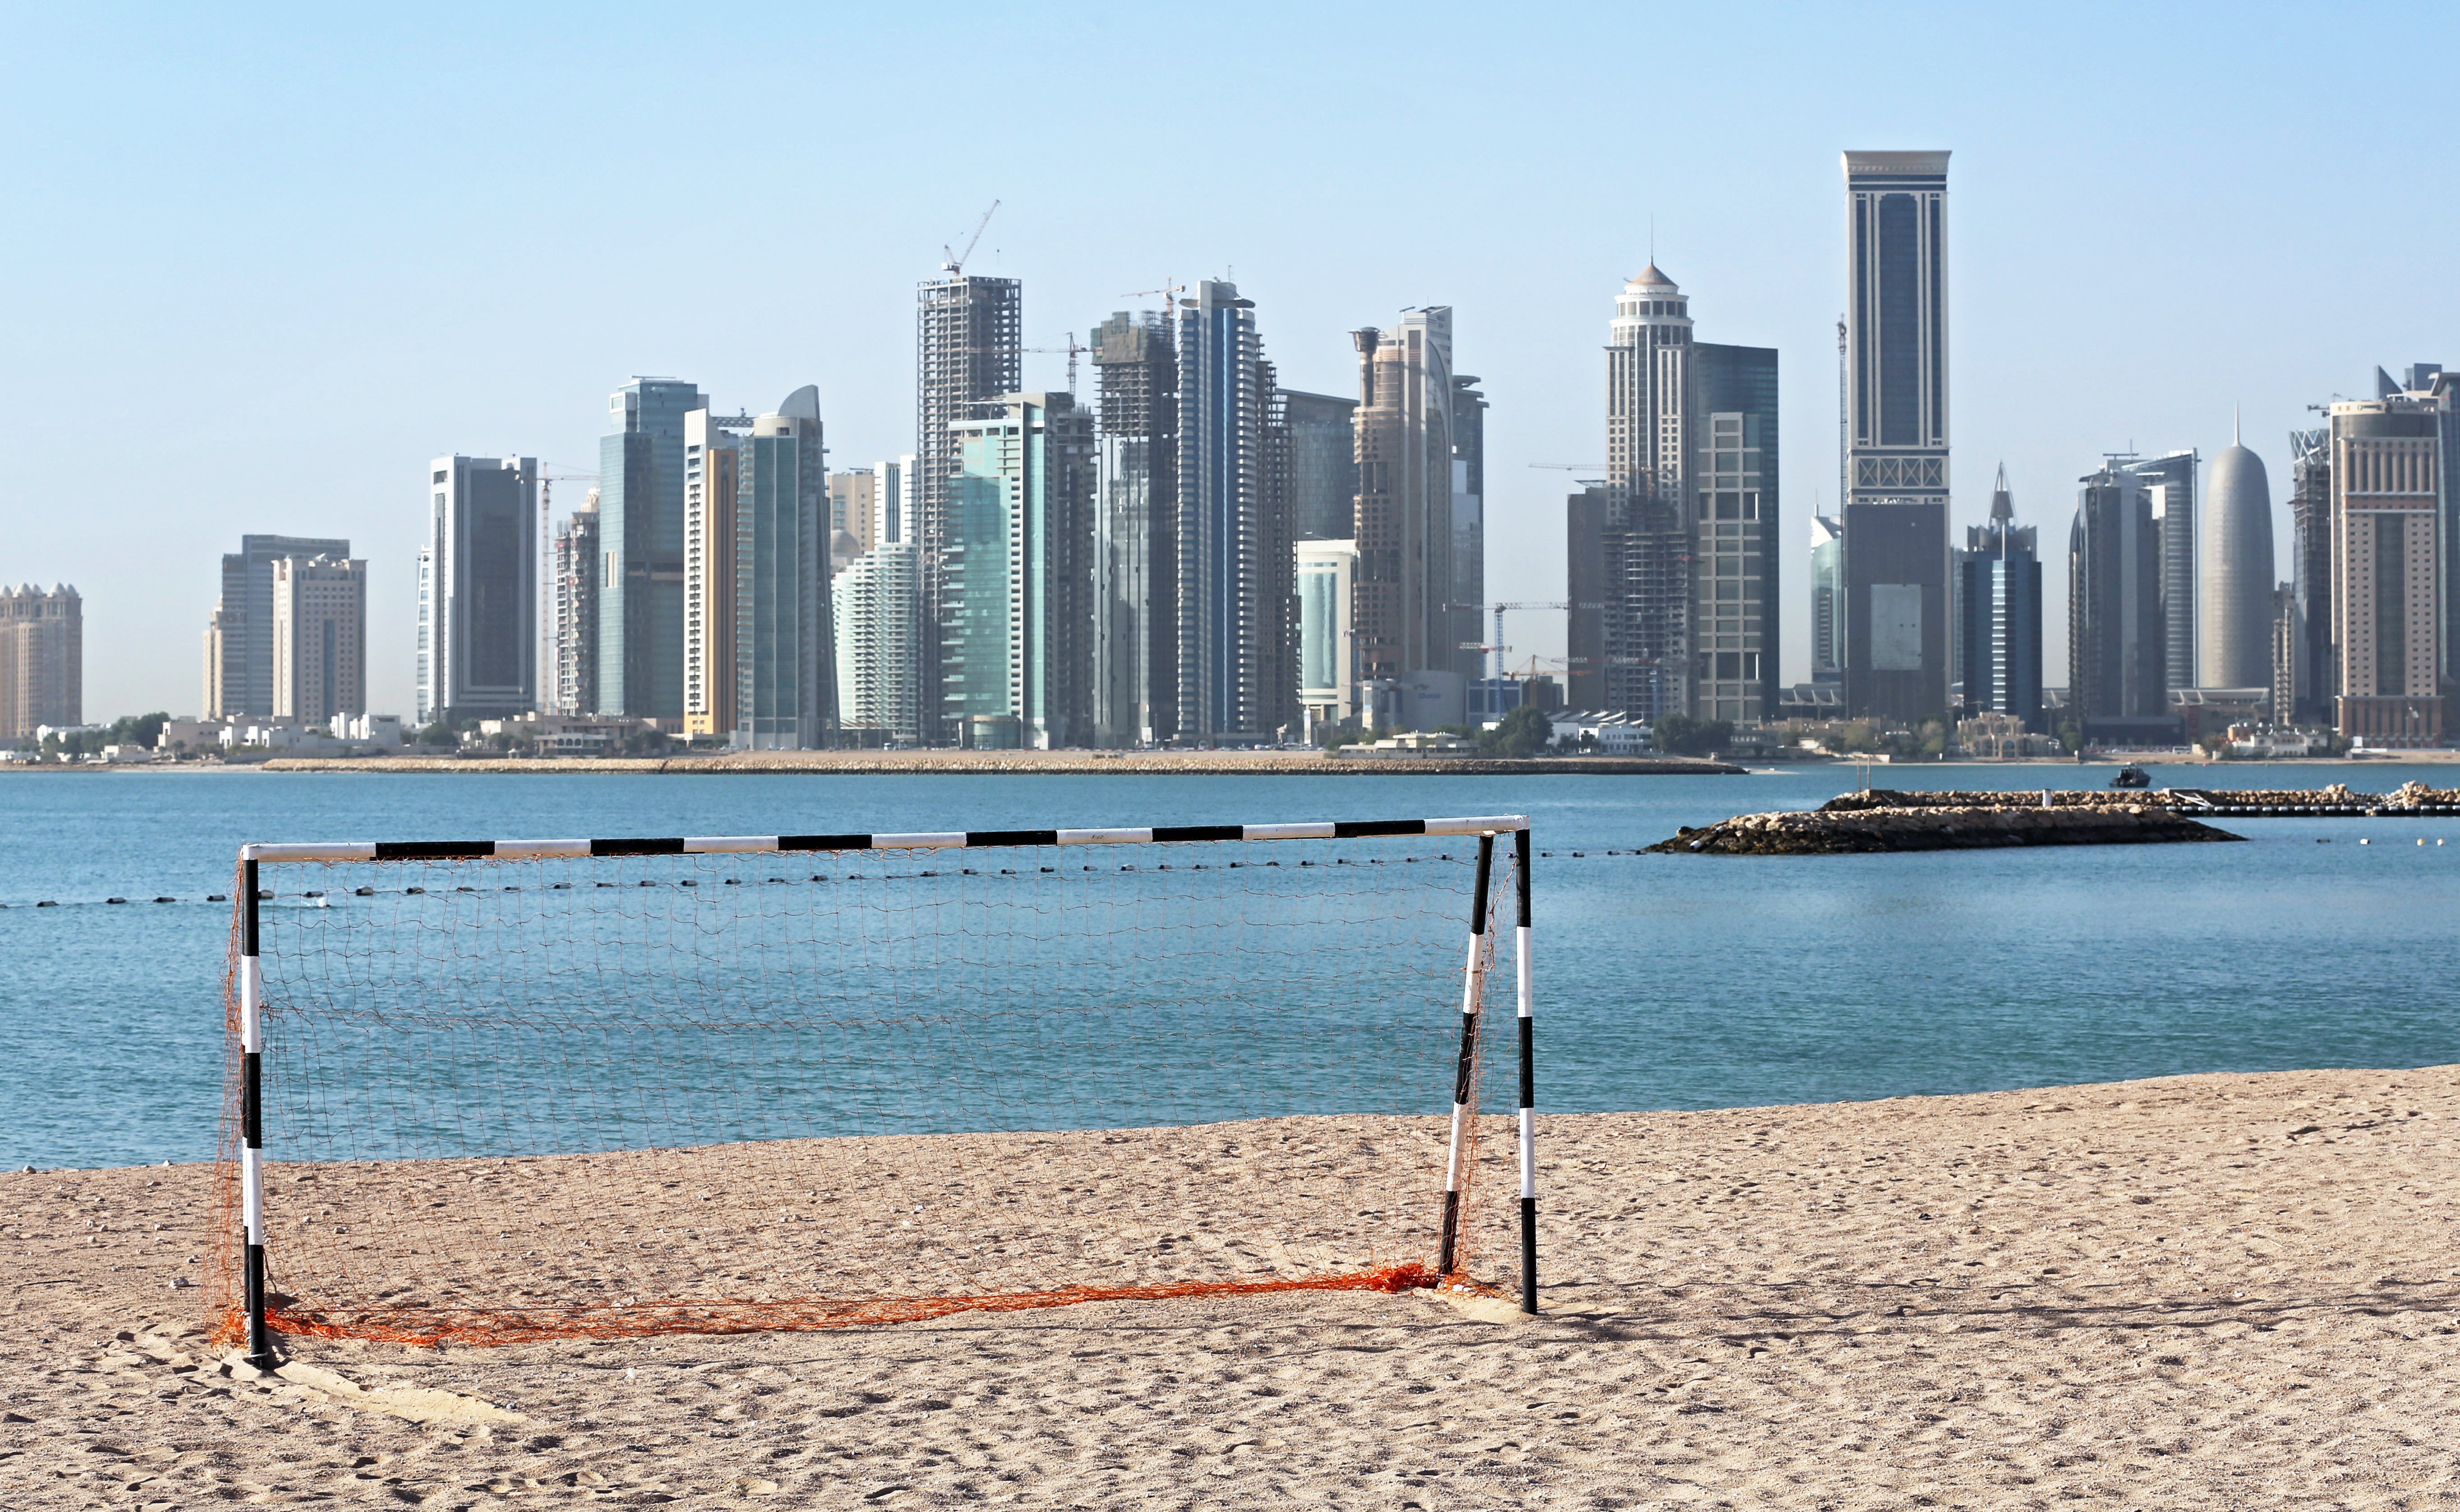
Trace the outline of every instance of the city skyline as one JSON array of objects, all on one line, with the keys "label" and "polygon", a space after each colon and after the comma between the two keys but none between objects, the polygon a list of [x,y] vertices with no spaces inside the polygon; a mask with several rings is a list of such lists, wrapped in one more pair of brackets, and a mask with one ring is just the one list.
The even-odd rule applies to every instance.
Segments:
[{"label": "city skyline", "polygon": [[[815,154],[809,211],[753,215],[717,259],[687,217],[619,241],[572,235],[558,217],[612,190],[588,99],[665,61],[644,18],[550,11],[495,23],[495,48],[473,50],[448,20],[360,22],[318,52],[316,68],[273,67],[267,22],[209,29],[167,16],[151,50],[130,57],[64,22],[37,21],[11,82],[49,135],[14,201],[61,232],[11,262],[32,303],[0,410],[24,466],[0,491],[21,555],[11,576],[79,582],[90,602],[88,704],[98,713],[192,703],[194,676],[160,656],[211,612],[210,556],[244,531],[350,537],[370,563],[371,703],[410,710],[416,524],[401,509],[407,466],[445,451],[541,456],[542,468],[587,471],[604,421],[591,399],[634,372],[695,374],[728,410],[816,380],[841,468],[912,447],[910,292],[996,198],[1003,202],[967,269],[1025,281],[1024,346],[1055,346],[1157,285],[1227,275],[1271,312],[1272,355],[1286,388],[1339,395],[1351,388],[1347,332],[1416,303],[1450,302],[1497,410],[1487,439],[1488,592],[1500,599],[1561,596],[1560,477],[1527,464],[1597,457],[1598,301],[1654,257],[1715,309],[1721,337],[1784,352],[1784,427],[1794,435],[1776,539],[1790,560],[1837,501],[1820,437],[1834,419],[1832,329],[1846,302],[1834,154],[1850,143],[1956,152],[1950,306],[1960,475],[1950,531],[1983,521],[1984,468],[2004,456],[2019,498],[2062,499],[2101,449],[2222,451],[2233,408],[2277,485],[2291,475],[2287,432],[2315,425],[2305,406],[2365,393],[2374,365],[2449,359],[2460,318],[2451,290],[2407,274],[2408,248],[2442,244],[2454,211],[2404,190],[2453,151],[2434,139],[2373,154],[2378,129],[2324,108],[2340,84],[2434,97],[2426,47],[2385,60],[2328,24],[2244,25],[2235,10],[2108,16],[2171,63],[2155,96],[2126,89],[2086,54],[2091,28],[1909,10],[1898,28],[1771,11],[1754,72],[1775,108],[1695,152],[1656,158],[1604,213],[1571,213],[1575,184],[1633,177],[1594,93],[1563,86],[1605,11],[1565,8],[1532,41],[1465,11],[1404,46],[1487,82],[1489,130],[1461,146],[1445,212],[1328,220],[1327,175],[1313,169],[1271,196],[1217,202],[1177,166],[1251,130],[1261,102],[1299,132],[1347,136],[1368,108],[1326,83],[1347,49],[1391,61],[1394,35],[1370,16],[1309,18],[1311,49],[1189,92],[1178,124],[1098,177],[1062,163],[997,164],[969,150],[1001,91],[943,118],[848,128],[845,109],[790,132],[757,87],[686,88],[720,139],[790,136]],[[876,106],[919,87],[915,23],[880,18],[827,29],[851,90]],[[144,386],[182,392],[179,421],[135,442],[109,477],[74,465],[79,412]],[[763,312],[711,320],[687,293],[692,282],[826,240],[815,273]],[[456,249],[404,184],[452,198],[545,196],[551,206],[483,256]],[[1130,29],[1078,16],[1041,30],[978,19],[1029,59],[1126,39]],[[2301,183],[2324,178],[2374,206],[2365,228],[2292,214]],[[2160,194],[2174,230],[2160,239],[2102,236],[2111,200]],[[1936,81],[1918,95],[1872,97],[1856,70],[1886,52]],[[1780,681],[1808,676],[1808,619],[1786,589]],[[444,82],[480,103],[470,119],[441,126],[409,98]],[[176,257],[138,228],[176,205],[201,232]],[[2323,319],[2281,323],[2282,280],[2328,287]],[[1533,614],[1511,627],[1516,656],[1560,653],[1561,627]],[[160,155],[127,148],[159,112],[201,117]],[[529,59],[579,47],[593,64],[497,90]],[[630,148],[625,173],[685,173],[681,141]],[[206,79],[243,79],[262,104],[199,112]],[[1064,388],[1065,355],[1027,353],[1024,388]],[[303,141],[278,126],[306,109],[329,112],[333,130]],[[1671,106],[1707,109],[1714,88],[1674,79]],[[2276,221],[2259,249],[2220,226]],[[2050,641],[2063,641],[2064,588],[2052,581]],[[2275,487],[2275,541],[2289,540],[2284,487]],[[858,210],[862,237],[815,239]],[[1990,64],[2015,48],[2034,65],[2013,76]],[[750,169],[699,165],[715,191]],[[129,531],[154,548],[132,557],[110,538]]]}]

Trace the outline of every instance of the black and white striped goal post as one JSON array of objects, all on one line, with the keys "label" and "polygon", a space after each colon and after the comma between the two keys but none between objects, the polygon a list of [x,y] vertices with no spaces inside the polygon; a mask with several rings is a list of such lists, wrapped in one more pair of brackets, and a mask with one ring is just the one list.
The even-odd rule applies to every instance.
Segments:
[{"label": "black and white striped goal post", "polygon": [[234,973],[239,1057],[239,1139],[241,1284],[246,1362],[266,1371],[280,1364],[267,1316],[264,1057],[265,977],[260,952],[260,904],[275,891],[263,885],[261,868],[289,864],[478,860],[528,861],[764,853],[966,850],[1020,848],[1458,836],[1477,839],[1468,954],[1463,979],[1460,1048],[1452,1107],[1436,1271],[1440,1282],[1457,1281],[1462,1192],[1477,1094],[1475,1080],[1485,967],[1492,957],[1491,885],[1496,837],[1512,836],[1516,893],[1514,940],[1517,1047],[1517,1148],[1520,1310],[1538,1313],[1531,832],[1525,815],[1465,818],[989,830],[624,838],[262,843],[242,847],[235,906],[238,956]]}]

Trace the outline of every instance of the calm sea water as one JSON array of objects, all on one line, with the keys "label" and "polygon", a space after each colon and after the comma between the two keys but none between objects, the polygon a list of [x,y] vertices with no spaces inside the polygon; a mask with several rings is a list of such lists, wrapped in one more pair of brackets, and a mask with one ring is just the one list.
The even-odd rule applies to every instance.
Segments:
[{"label": "calm sea water", "polygon": [[[209,1158],[221,1109],[221,981],[229,913],[202,895],[229,890],[235,848],[246,840],[820,832],[1529,813],[1544,858],[1537,867],[1541,1106],[1561,1111],[1745,1105],[2006,1088],[2196,1071],[2460,1062],[2452,941],[2460,902],[2460,820],[2236,821],[2254,843],[1789,859],[1613,855],[1732,813],[1812,805],[1854,785],[1851,771],[1826,766],[1739,777],[528,777],[159,772],[17,775],[0,781],[0,1163],[49,1167]],[[2229,786],[2388,788],[2410,777],[2449,784],[2452,769],[2374,765],[2230,766]],[[2100,785],[2110,767],[1939,767],[1885,774],[1905,785],[2023,788]],[[2155,769],[2156,784],[2210,785],[2217,773]]]}]

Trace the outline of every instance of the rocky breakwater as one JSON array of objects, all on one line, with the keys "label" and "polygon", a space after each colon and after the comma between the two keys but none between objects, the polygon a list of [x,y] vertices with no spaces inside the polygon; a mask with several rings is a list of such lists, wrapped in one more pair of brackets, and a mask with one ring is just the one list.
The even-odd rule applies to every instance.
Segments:
[{"label": "rocky breakwater", "polygon": [[[1741,816],[1701,829],[1684,828],[1677,835],[1647,849],[1660,852],[1712,854],[1833,854],[2018,847],[2234,841],[2245,838],[2188,818],[2157,804],[2099,804],[2048,807],[1995,802],[1965,805],[1910,804],[1898,807],[1870,804],[1877,792],[1842,797],[1815,811],[1775,812]],[[2011,795],[1972,795],[2003,800]]]}]

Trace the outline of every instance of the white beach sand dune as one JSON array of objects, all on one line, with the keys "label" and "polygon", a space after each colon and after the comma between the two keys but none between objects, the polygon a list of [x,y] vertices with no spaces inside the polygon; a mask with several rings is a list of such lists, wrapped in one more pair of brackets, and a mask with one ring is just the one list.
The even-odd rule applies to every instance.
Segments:
[{"label": "white beach sand dune", "polygon": [[[179,1167],[0,1176],[9,1306],[0,1320],[0,1506],[165,1506],[328,1502],[445,1508],[679,1502],[691,1505],[1175,1507],[2428,1507],[2460,1497],[2448,1434],[2460,1380],[2460,1300],[2451,1225],[2460,1189],[2460,1068],[2215,1076],[1866,1104],[1543,1119],[1546,1316],[1519,1323],[1416,1294],[1316,1293],[1092,1306],[836,1332],[429,1349],[301,1339],[286,1376],[250,1380],[206,1350],[198,1290],[172,1288],[208,1248],[209,1170]],[[1262,1181],[1234,1196],[1266,1209],[1277,1193]]]}]

